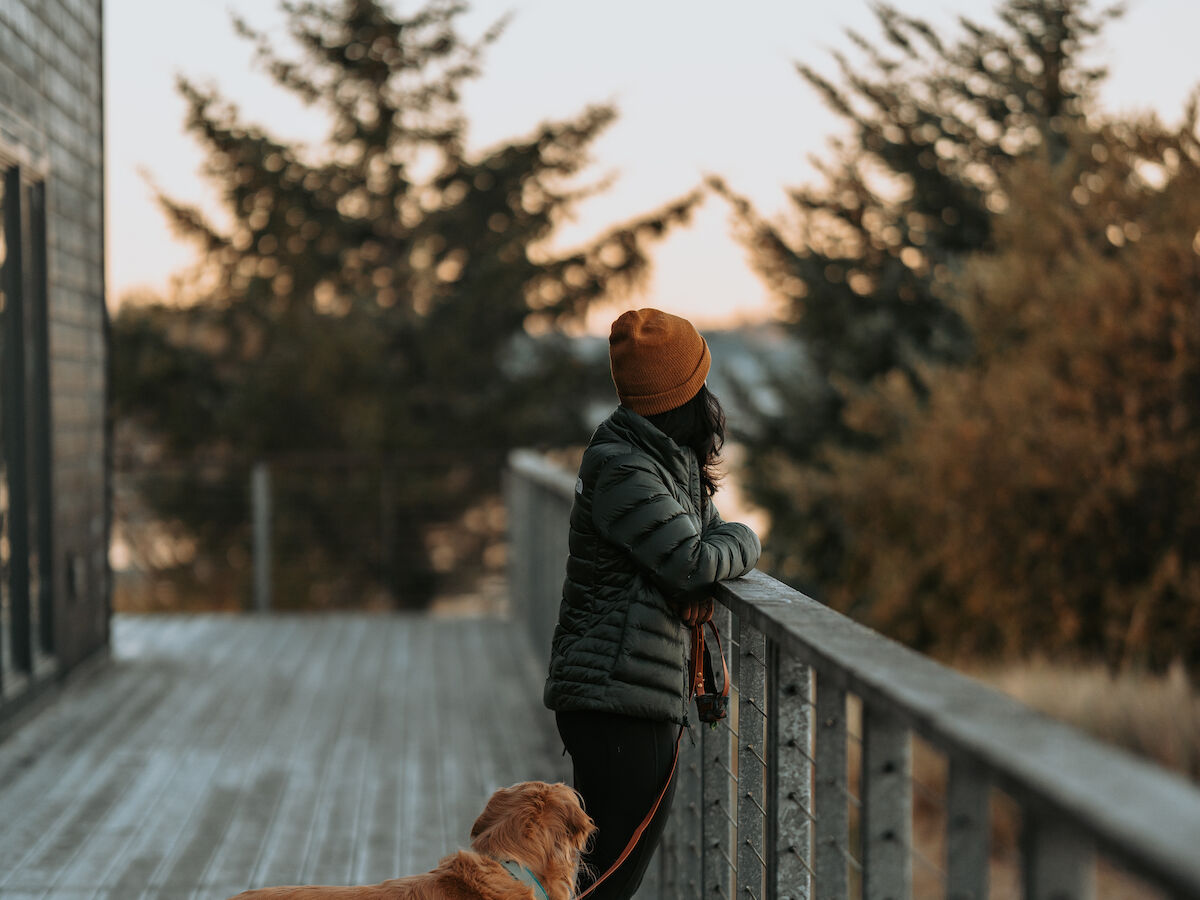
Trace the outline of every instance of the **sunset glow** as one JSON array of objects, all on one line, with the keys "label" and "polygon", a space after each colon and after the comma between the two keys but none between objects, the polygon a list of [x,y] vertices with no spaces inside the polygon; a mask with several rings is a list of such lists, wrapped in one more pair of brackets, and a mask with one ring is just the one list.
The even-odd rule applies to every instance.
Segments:
[{"label": "sunset glow", "polygon": [[[595,162],[581,183],[612,177],[612,186],[581,204],[576,220],[561,228],[560,243],[566,248],[698,186],[706,174],[719,174],[767,214],[787,208],[786,188],[815,180],[809,154],[819,154],[840,125],[794,70],[797,60],[833,72],[829,49],[843,44],[844,28],[875,34],[869,5],[746,4],[736,15],[680,15],[676,6],[619,0],[605,5],[603,16],[584,15],[584,5],[531,0],[513,3],[478,2],[462,20],[468,33],[479,34],[508,11],[516,12],[507,30],[486,56],[483,74],[464,95],[474,150],[532,132],[541,120],[574,116],[589,102],[615,101],[621,116],[596,144]],[[221,220],[219,207],[199,172],[203,154],[182,129],[185,106],[173,88],[176,73],[216,86],[252,120],[281,135],[319,142],[323,120],[252,67],[252,48],[234,34],[226,3],[165,4],[144,0],[114,0],[106,5],[109,303],[114,306],[133,293],[165,293],[172,275],[185,271],[194,251],[171,235],[154,201],[151,184]],[[586,330],[600,333],[620,308],[650,305],[690,316],[706,328],[771,318],[777,308],[731,235],[724,202],[709,196],[689,228],[672,233],[654,253],[655,270],[641,293],[592,310]],[[1112,71],[1101,95],[1114,112],[1151,108],[1168,121],[1177,121],[1188,91],[1200,78],[1189,36],[1200,33],[1200,6],[1169,0],[1141,0],[1108,29],[1096,57]],[[962,13],[988,22],[992,5],[974,0],[908,0],[901,10],[948,25]],[[237,0],[232,10],[258,28],[279,36],[283,26],[276,0]],[[1168,10],[1176,25],[1166,37],[1159,28]]]}]

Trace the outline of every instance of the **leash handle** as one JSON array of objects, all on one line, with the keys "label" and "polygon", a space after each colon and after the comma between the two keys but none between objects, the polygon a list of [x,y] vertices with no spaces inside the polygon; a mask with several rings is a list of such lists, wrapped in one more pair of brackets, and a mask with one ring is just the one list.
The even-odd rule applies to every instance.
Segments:
[{"label": "leash handle", "polygon": [[711,619],[707,623],[712,631],[718,647],[718,654],[722,662],[723,678],[723,683],[722,696],[728,697],[730,693],[730,683],[728,667],[721,642],[719,632]]}]

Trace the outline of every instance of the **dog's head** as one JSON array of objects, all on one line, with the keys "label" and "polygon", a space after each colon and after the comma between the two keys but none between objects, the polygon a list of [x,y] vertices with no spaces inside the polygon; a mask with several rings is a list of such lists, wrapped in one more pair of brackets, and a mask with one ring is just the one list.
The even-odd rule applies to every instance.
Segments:
[{"label": "dog's head", "polygon": [[553,900],[565,900],[573,891],[581,854],[595,829],[594,823],[584,811],[578,794],[564,783],[524,782],[496,791],[471,829],[472,848],[477,852],[499,858],[513,859],[530,868],[540,879]]}]

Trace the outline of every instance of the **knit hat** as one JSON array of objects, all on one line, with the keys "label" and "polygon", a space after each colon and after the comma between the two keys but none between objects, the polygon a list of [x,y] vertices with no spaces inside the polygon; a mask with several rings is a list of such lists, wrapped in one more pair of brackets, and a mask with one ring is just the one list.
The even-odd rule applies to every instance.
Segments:
[{"label": "knit hat", "polygon": [[609,341],[612,377],[621,403],[636,413],[646,416],[665,412],[682,405],[694,397],[703,385],[710,369],[711,359],[708,344],[688,320],[651,308],[624,312],[612,325]]}]

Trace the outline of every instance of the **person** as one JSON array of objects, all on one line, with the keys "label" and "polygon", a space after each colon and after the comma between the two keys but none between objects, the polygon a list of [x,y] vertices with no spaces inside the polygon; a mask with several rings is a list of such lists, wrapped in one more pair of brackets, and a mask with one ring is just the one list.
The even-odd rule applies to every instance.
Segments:
[{"label": "person", "polygon": [[[706,341],[689,321],[652,308],[624,312],[611,326],[610,369],[620,405],[595,431],[581,462],[570,519],[569,556],[544,695],[573,766],[574,785],[598,828],[581,874],[581,894],[619,858],[671,775],[676,741],[687,721],[690,626],[712,617],[711,588],[716,582],[749,573],[760,556],[759,538],[745,524],[722,521],[713,502],[725,423],[721,405],[705,384],[712,358]],[[674,791],[673,776],[661,804],[630,856],[589,895],[589,900],[629,898],[637,891],[664,826]]]}]

